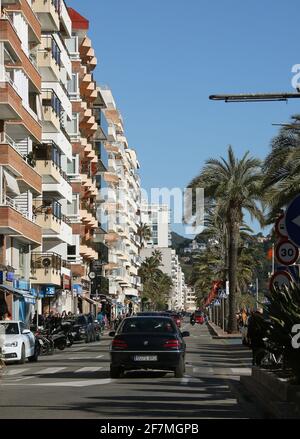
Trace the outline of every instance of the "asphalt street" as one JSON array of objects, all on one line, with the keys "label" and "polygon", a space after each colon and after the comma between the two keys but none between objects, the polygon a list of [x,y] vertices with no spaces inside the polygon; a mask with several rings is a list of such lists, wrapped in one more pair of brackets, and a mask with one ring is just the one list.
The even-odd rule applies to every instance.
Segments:
[{"label": "asphalt street", "polygon": [[251,352],[242,345],[240,340],[226,340],[214,339],[205,325],[192,326],[185,322],[182,329],[189,330],[192,336],[185,339],[187,343],[186,370],[184,378],[174,378],[174,373],[152,372],[129,372],[121,379],[109,379],[109,354],[108,349],[111,339],[106,335],[98,342],[88,344],[78,343],[62,352],[58,352],[50,356],[40,356],[38,363],[26,363],[22,365],[9,364],[0,378],[0,418],[21,419],[60,419],[77,418],[84,419],[91,418],[102,419],[125,418],[143,419],[160,418],[204,418],[209,419],[216,418],[243,419],[264,418],[263,414],[247,394],[239,382],[240,376],[251,373]]}]

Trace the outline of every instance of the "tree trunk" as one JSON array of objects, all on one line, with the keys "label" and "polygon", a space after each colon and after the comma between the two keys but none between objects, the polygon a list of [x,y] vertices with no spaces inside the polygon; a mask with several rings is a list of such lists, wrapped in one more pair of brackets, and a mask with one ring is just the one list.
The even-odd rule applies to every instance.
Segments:
[{"label": "tree trunk", "polygon": [[229,240],[228,255],[229,295],[229,305],[228,328],[228,333],[232,333],[237,332],[236,305],[237,279],[238,252],[240,229],[240,222],[238,216],[238,212],[232,210],[230,216],[230,220],[228,226],[228,236]]}]

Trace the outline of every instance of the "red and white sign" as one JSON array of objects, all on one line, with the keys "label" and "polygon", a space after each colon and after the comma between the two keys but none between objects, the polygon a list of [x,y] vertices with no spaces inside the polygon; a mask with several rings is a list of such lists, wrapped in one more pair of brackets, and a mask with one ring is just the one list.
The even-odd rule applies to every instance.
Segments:
[{"label": "red and white sign", "polygon": [[299,256],[299,250],[292,242],[287,239],[284,240],[279,242],[276,246],[275,253],[277,261],[283,265],[287,266],[292,265],[298,260]]},{"label": "red and white sign", "polygon": [[278,271],[273,274],[270,280],[270,283],[269,288],[272,293],[273,288],[277,288],[281,289],[284,285],[288,287],[289,288],[293,282],[291,275],[288,272],[284,271]]},{"label": "red and white sign", "polygon": [[285,220],[285,214],[282,214],[277,220],[275,224],[275,230],[277,235],[281,238],[288,239],[288,234],[286,229]]}]

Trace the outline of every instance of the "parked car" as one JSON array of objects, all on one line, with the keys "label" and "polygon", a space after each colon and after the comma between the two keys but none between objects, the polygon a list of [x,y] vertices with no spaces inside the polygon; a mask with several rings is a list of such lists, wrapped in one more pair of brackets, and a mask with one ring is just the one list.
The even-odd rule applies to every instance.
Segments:
[{"label": "parked car", "polygon": [[92,315],[90,314],[84,315],[86,314],[76,315],[74,322],[73,323],[73,327],[74,341],[79,341],[83,340],[87,343],[96,340],[96,333],[94,323],[94,319]]},{"label": "parked car", "polygon": [[23,364],[27,358],[29,361],[34,362],[38,361],[39,351],[39,344],[35,336],[26,326],[22,321],[12,321],[0,320],[0,326],[2,334],[3,341],[2,352],[4,362],[18,362],[21,364]]},{"label": "parked car", "polygon": [[114,337],[110,347],[110,374],[112,378],[118,378],[125,371],[131,370],[146,369],[169,370],[174,372],[176,377],[183,377],[185,369],[185,359],[186,345],[183,338],[189,336],[189,332],[185,332],[181,333],[172,318],[160,316],[136,316],[125,318],[121,323],[116,332],[110,332],[110,336]]}]

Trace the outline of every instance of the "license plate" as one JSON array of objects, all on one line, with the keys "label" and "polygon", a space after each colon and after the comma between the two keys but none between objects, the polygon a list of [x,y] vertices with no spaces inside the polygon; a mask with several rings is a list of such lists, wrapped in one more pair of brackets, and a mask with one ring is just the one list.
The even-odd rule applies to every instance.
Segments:
[{"label": "license plate", "polygon": [[157,361],[157,355],[135,355],[134,357],[134,361]]}]

